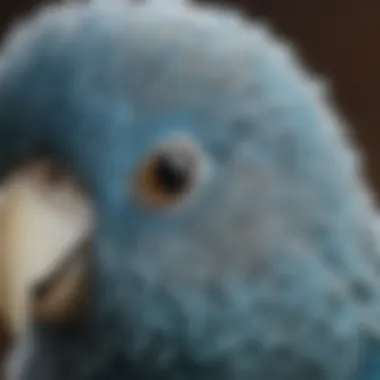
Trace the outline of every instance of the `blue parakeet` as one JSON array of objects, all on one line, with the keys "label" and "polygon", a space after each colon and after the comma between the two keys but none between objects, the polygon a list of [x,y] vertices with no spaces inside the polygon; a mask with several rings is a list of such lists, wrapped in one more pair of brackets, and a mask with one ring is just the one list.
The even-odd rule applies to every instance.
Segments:
[{"label": "blue parakeet", "polygon": [[[83,294],[65,301],[83,309],[67,322],[47,318],[46,311],[33,314],[19,374],[21,380],[368,380],[380,379],[380,248],[377,210],[362,172],[359,155],[348,134],[348,123],[333,109],[327,91],[303,66],[287,42],[282,40],[267,26],[228,9],[196,5],[186,1],[113,1],[49,5],[12,29],[4,43],[0,59],[0,170],[5,176],[16,164],[41,156],[50,157],[74,174],[91,200],[96,212],[96,228],[89,240],[60,267],[61,273],[81,263],[87,270],[75,279]],[[36,288],[36,297],[42,297],[50,289],[47,285]]]}]

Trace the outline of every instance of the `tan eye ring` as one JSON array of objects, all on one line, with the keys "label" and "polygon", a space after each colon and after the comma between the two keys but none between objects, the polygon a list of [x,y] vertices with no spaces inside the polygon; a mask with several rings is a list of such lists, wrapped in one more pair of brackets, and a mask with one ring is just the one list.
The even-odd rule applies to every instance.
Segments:
[{"label": "tan eye ring", "polygon": [[196,187],[200,176],[203,162],[201,152],[194,142],[187,140],[176,140],[166,144],[153,151],[138,170],[136,178],[136,193],[140,201],[145,205],[157,207],[165,207],[177,204],[188,198]]}]

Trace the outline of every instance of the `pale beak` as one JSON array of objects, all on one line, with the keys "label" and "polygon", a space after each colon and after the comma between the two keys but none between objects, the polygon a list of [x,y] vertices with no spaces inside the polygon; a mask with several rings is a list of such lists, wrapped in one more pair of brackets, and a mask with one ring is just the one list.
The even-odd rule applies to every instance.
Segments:
[{"label": "pale beak", "polygon": [[88,252],[82,252],[83,242],[89,238],[94,226],[94,214],[90,203],[73,179],[65,174],[56,176],[50,162],[40,161],[24,167],[5,181],[0,188],[0,315],[7,325],[6,327],[16,339],[24,333],[27,324],[32,319],[54,323],[62,323],[77,316],[82,306],[85,295],[85,280],[88,267]]}]

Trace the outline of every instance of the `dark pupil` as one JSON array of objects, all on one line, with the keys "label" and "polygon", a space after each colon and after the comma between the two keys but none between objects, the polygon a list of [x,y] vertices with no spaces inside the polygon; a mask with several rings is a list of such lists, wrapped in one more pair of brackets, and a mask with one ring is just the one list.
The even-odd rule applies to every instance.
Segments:
[{"label": "dark pupil", "polygon": [[186,163],[175,160],[174,157],[162,156],[157,159],[155,167],[155,174],[159,185],[163,187],[165,191],[172,193],[177,193],[181,192],[185,190],[189,184],[191,175],[190,170]]}]

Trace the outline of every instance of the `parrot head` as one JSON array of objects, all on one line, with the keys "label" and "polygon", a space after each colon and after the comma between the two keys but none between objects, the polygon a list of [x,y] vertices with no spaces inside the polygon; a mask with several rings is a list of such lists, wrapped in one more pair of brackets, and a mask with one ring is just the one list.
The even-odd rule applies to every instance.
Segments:
[{"label": "parrot head", "polygon": [[287,43],[278,39],[266,26],[225,9],[204,7],[186,2],[153,1],[141,2],[95,2],[46,6],[11,31],[0,55],[0,168],[5,175],[13,165],[44,155],[75,176],[93,209],[95,227],[43,282],[33,288],[25,356],[22,362],[20,378],[27,380],[168,379],[348,380],[355,375],[368,350],[368,338],[378,338],[380,310],[380,262],[374,205],[362,175],[356,150],[345,134],[347,124],[334,110],[319,81],[312,79]]}]

